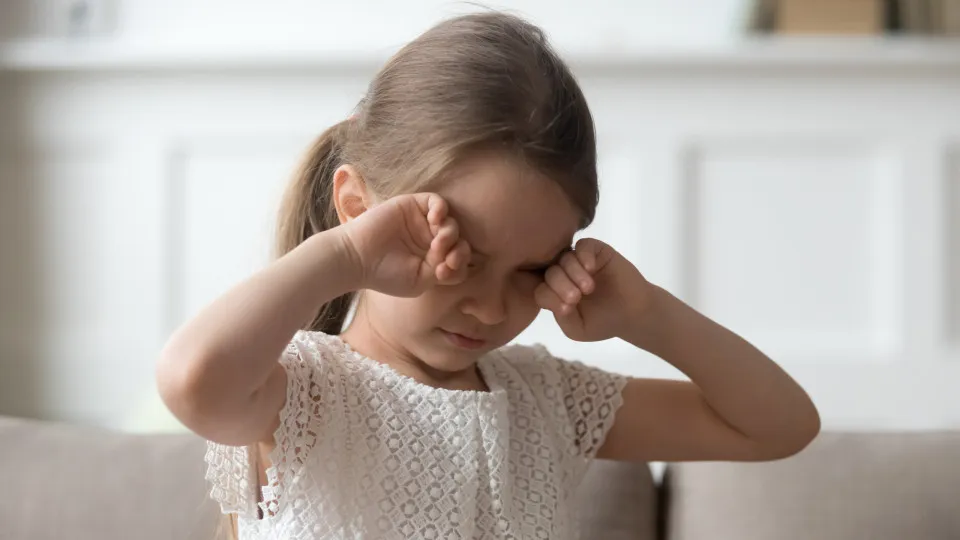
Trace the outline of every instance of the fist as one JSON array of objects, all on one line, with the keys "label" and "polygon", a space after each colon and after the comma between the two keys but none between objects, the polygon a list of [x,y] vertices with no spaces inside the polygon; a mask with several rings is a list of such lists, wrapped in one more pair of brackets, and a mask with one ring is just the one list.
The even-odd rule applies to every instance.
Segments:
[{"label": "fist", "polygon": [[535,298],[539,306],[552,312],[559,326],[569,338],[579,341],[598,341],[623,336],[630,322],[644,315],[649,309],[652,301],[653,287],[630,262],[610,246],[598,240],[587,238],[578,241],[574,249],[562,256],[558,263],[548,268],[544,280],[535,291]]},{"label": "fist", "polygon": [[416,297],[430,287],[439,284],[456,284],[466,279],[471,247],[460,236],[458,223],[448,215],[448,203],[435,193],[418,193],[393,197],[369,209],[343,226],[347,242],[358,260],[362,277],[362,288],[376,290],[393,296]]}]

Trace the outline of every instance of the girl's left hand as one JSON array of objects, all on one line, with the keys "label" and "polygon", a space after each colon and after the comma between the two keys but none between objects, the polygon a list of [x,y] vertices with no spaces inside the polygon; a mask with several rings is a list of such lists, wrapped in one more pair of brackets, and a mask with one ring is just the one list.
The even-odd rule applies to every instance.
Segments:
[{"label": "girl's left hand", "polygon": [[623,336],[627,329],[646,319],[652,310],[654,286],[645,279],[636,267],[610,246],[596,239],[585,238],[578,241],[573,251],[564,254],[558,263],[548,268],[544,280],[535,291],[535,298],[540,307],[551,311],[563,332],[571,339],[578,341],[599,341]]}]

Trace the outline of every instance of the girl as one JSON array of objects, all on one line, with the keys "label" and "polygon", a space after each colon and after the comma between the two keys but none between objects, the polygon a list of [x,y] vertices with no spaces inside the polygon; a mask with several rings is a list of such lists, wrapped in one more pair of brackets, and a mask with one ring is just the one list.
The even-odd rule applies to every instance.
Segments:
[{"label": "girl", "polygon": [[[377,75],[353,116],[320,136],[286,195],[279,230],[282,257],[211,304],[171,336],[158,365],[158,385],[167,406],[188,427],[208,440],[208,478],[223,512],[235,514],[242,539],[367,538],[574,538],[571,498],[590,460],[770,460],[792,455],[806,446],[820,430],[817,411],[803,390],[759,350],[647,280],[627,259],[600,241],[584,238],[571,247],[573,235],[592,221],[598,198],[594,125],[583,95],[572,75],[536,27],[511,16],[485,12],[440,23],[401,50]],[[632,379],[552,356],[545,348],[508,345],[542,310],[550,310],[567,337],[585,342],[619,338],[659,356],[689,376],[690,382]]]}]

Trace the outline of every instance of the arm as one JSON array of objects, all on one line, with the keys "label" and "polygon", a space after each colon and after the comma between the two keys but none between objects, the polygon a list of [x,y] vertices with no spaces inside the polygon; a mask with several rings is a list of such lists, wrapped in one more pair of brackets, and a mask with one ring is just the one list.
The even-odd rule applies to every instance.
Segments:
[{"label": "arm", "polygon": [[816,408],[802,388],[769,358],[742,338],[701,314],[659,287],[652,287],[649,305],[643,315],[631,318],[621,338],[664,359],[688,376],[692,381],[636,379],[629,381],[623,392],[624,402],[598,456],[610,459],[637,461],[729,460],[750,461],[784,458],[801,450],[819,433],[820,421]]},{"label": "arm", "polygon": [[416,296],[436,284],[456,284],[466,278],[470,247],[460,239],[457,224],[448,214],[447,203],[436,194],[424,193],[398,196],[369,209],[360,205],[356,178],[343,174],[345,188],[334,188],[345,199],[345,224],[314,235],[265,269],[220,297],[175,333],[162,352],[157,371],[157,383],[164,402],[183,424],[206,439],[226,445],[240,446],[258,442],[272,443],[286,399],[287,374],[278,360],[298,329],[313,318],[321,305],[344,294],[363,288],[401,296]]},{"label": "arm", "polygon": [[297,330],[314,316],[319,306],[358,287],[362,273],[341,229],[336,228],[315,235],[293,250],[213,302],[173,334],[161,353],[156,376],[161,397],[174,415],[187,427],[203,437],[222,444],[239,445],[271,440],[285,399],[286,375],[278,360]]},{"label": "arm", "polygon": [[818,412],[805,392],[773,361],[743,339],[704,316],[658,286],[651,285],[633,265],[611,247],[595,239],[584,238],[549,271],[534,295],[542,308],[552,310],[559,325],[569,338],[581,341],[597,341],[617,337],[659,356],[688,376],[692,381],[636,379],[628,381],[623,391],[623,402],[597,455],[602,458],[635,461],[731,460],[743,461],[777,459],[801,451],[821,429]]}]

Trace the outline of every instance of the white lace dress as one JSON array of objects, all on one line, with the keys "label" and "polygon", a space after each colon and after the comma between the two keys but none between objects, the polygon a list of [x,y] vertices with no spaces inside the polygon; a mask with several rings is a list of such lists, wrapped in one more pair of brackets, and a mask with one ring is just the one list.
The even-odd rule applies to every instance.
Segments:
[{"label": "white lace dress", "polygon": [[252,449],[208,443],[206,476],[223,513],[237,513],[240,540],[359,539],[563,539],[577,537],[572,496],[614,419],[626,378],[575,362],[553,358],[543,347],[509,346],[484,356],[478,365],[490,392],[445,390],[423,385],[357,353],[337,337],[315,332],[298,333],[280,360],[288,374],[287,400],[282,415],[260,503]]}]

